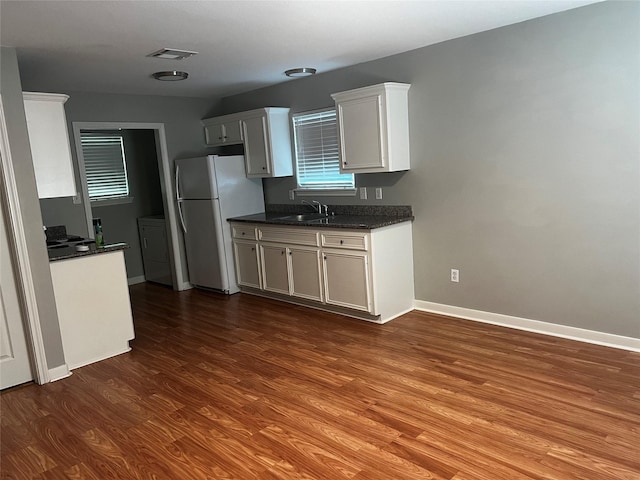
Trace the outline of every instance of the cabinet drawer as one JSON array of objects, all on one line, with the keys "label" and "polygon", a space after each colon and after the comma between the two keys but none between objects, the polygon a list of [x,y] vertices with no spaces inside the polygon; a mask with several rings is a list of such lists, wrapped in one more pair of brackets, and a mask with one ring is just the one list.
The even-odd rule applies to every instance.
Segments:
[{"label": "cabinet drawer", "polygon": [[311,230],[292,228],[261,228],[259,231],[259,238],[261,241],[282,243],[299,245],[318,246],[318,232]]},{"label": "cabinet drawer", "polygon": [[232,227],[233,238],[244,239],[256,240],[256,230],[255,226],[243,225],[234,224]]},{"label": "cabinet drawer", "polygon": [[363,233],[355,233],[351,234],[347,233],[322,233],[322,247],[341,248],[367,251],[369,246],[368,235]]}]

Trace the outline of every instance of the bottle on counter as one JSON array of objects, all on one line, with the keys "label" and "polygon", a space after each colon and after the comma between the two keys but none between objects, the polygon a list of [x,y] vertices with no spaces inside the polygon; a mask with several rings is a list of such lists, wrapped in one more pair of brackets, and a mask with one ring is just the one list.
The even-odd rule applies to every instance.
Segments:
[{"label": "bottle on counter", "polygon": [[102,227],[100,218],[94,218],[93,221],[94,230],[96,247],[101,247],[104,245],[104,241]]}]

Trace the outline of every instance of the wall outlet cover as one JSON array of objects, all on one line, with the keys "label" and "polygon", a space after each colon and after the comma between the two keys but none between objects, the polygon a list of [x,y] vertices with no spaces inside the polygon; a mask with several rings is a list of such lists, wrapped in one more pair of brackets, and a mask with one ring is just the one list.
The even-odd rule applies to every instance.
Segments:
[{"label": "wall outlet cover", "polygon": [[294,200],[295,198],[295,191],[293,190],[289,190],[289,200]]},{"label": "wall outlet cover", "polygon": [[360,187],[359,190],[360,199],[365,200],[367,199],[367,191],[366,187]]},{"label": "wall outlet cover", "polygon": [[377,187],[375,190],[375,197],[377,200],[381,200],[383,198],[383,194],[382,189],[381,187]]}]

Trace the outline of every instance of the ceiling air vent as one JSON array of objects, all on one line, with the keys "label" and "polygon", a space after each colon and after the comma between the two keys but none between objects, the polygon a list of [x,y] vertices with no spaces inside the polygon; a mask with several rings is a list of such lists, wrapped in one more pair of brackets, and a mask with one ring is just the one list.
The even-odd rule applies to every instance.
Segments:
[{"label": "ceiling air vent", "polygon": [[174,60],[181,60],[196,55],[198,52],[182,50],[168,48],[163,48],[146,56],[151,57]]}]

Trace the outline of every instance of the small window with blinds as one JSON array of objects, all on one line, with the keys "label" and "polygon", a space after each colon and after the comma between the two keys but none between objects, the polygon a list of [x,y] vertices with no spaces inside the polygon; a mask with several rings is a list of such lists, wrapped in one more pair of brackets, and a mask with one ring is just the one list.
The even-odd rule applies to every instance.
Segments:
[{"label": "small window with blinds", "polygon": [[355,191],[354,174],[344,174],[340,173],[339,152],[335,109],[327,110],[295,114],[292,118],[293,124],[296,161],[297,182],[300,190],[318,190]]},{"label": "small window with blinds", "polygon": [[82,131],[81,136],[81,141],[85,172],[89,196],[91,202],[123,198],[130,196],[122,134],[101,132],[97,133]]}]

